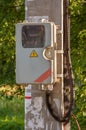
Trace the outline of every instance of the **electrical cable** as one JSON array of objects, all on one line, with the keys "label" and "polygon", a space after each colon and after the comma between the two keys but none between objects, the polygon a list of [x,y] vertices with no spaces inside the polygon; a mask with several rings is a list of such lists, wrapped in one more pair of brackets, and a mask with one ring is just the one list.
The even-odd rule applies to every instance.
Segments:
[{"label": "electrical cable", "polygon": [[[64,10],[63,8],[64,12],[64,22],[63,20],[64,26],[64,60],[65,58],[64,65],[64,70],[66,68],[67,69],[67,73],[68,73],[66,77],[65,75],[67,74],[64,74],[64,78],[65,76],[64,81],[64,89],[66,89],[67,76],[68,76],[70,85],[67,85],[71,87],[69,87],[70,91],[69,94],[70,92],[70,104],[68,108],[67,107],[68,111],[63,115],[65,116],[60,116],[54,112],[53,108],[52,107],[52,103],[50,103],[51,92],[47,91],[46,94],[46,103],[49,111],[53,118],[58,121],[61,122],[67,123],[69,120],[71,115],[73,104],[73,83],[72,74],[72,70],[70,64],[69,48],[70,47],[68,41],[68,5],[67,0],[64,0],[64,4],[63,2],[64,6]],[[66,61],[66,65],[65,63]]]},{"label": "electrical cable", "polygon": [[77,120],[75,115],[72,113],[72,117],[75,121],[78,128],[78,130],[81,130],[80,126]]},{"label": "electrical cable", "polygon": [[46,95],[46,101],[47,107],[50,113],[55,120],[61,122],[68,122],[69,120],[69,116],[68,116],[70,112],[66,113],[68,114],[63,117],[60,116],[56,114],[55,113],[50,102],[49,101],[50,96],[51,97],[49,92],[47,90]]}]

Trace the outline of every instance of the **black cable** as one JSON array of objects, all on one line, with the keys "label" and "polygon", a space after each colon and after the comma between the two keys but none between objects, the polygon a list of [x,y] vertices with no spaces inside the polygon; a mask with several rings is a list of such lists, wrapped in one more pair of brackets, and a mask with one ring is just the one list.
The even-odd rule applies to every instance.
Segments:
[{"label": "black cable", "polygon": [[47,107],[50,113],[55,120],[61,122],[68,122],[69,120],[69,116],[68,117],[69,114],[68,112],[68,115],[67,115],[63,117],[62,117],[57,114],[55,114],[53,108],[50,106],[52,106],[50,102],[49,101],[50,96],[51,98],[50,94],[51,93],[47,91],[46,94],[46,101]]},{"label": "black cable", "polygon": [[[72,70],[70,64],[69,47],[68,49],[69,45],[68,40],[68,27],[67,29],[68,25],[68,22],[67,24],[68,20],[68,5],[67,0],[64,0],[64,57],[66,57],[66,63],[68,75],[70,84],[70,105],[67,112],[63,115],[65,116],[60,116],[54,112],[53,108],[52,107],[52,103],[50,103],[50,100],[49,100],[51,96],[51,92],[47,91],[46,94],[46,102],[48,109],[50,113],[54,119],[60,122],[65,122],[66,124],[69,120],[71,115],[73,103],[73,83],[72,74]],[[66,81],[64,78],[64,90],[66,87]],[[64,63],[64,67],[65,69],[65,65]],[[64,75],[65,77],[65,74]]]}]

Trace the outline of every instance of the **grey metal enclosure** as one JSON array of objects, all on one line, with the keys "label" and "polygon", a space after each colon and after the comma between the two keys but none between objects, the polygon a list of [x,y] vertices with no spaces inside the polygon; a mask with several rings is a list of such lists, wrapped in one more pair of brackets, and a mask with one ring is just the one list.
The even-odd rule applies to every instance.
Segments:
[{"label": "grey metal enclosure", "polygon": [[[21,83],[29,83],[34,84],[38,83],[43,84],[50,84],[54,82],[53,75],[53,71],[54,71],[52,66],[53,62],[53,59],[49,60],[46,56],[46,47],[48,51],[49,49],[47,48],[52,48],[54,43],[55,43],[56,39],[55,38],[56,35],[54,29],[55,31],[55,26],[53,22],[38,22],[40,23],[34,22],[30,22],[26,23],[18,23],[16,26],[16,82],[20,84]],[[47,52],[47,55],[51,55],[51,52]]]}]

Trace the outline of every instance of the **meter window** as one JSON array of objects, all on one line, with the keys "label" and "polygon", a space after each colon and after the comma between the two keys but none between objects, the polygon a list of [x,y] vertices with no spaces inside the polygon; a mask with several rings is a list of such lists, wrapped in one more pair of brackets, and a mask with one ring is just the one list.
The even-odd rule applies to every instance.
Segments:
[{"label": "meter window", "polygon": [[43,25],[25,25],[24,27],[23,25],[22,32],[22,46],[25,48],[40,48],[44,47],[45,39],[45,29]]}]

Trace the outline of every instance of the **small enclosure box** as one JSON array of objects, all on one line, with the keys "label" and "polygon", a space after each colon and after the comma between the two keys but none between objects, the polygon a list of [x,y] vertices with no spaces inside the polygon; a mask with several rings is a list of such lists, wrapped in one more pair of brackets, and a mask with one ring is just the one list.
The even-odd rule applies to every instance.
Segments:
[{"label": "small enclosure box", "polygon": [[[40,22],[40,23],[33,22],[29,23],[29,22],[27,23],[18,23],[16,26],[16,82],[20,84],[21,83],[26,83],[37,84],[35,83],[42,84],[49,84],[53,83],[53,59],[49,59],[45,56],[47,55],[50,56],[51,54],[51,52],[44,51],[47,50],[52,50],[54,44],[56,40],[56,36],[55,32],[56,32],[55,24],[50,22],[45,23]],[[45,54],[46,53],[48,54]]]}]

